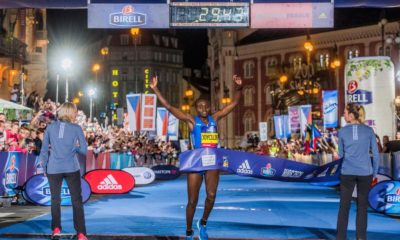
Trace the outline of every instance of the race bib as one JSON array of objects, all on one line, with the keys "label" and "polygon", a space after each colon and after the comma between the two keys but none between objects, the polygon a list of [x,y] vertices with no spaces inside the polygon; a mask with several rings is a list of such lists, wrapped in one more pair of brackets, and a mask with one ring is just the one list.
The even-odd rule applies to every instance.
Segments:
[{"label": "race bib", "polygon": [[218,133],[211,133],[203,132],[205,133],[201,133],[201,147],[216,148],[218,144]]}]

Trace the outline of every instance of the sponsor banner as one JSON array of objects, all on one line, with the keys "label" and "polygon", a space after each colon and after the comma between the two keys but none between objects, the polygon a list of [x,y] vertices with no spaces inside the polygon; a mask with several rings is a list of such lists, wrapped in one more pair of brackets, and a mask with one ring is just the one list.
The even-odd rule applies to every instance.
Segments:
[{"label": "sponsor banner", "polygon": [[291,133],[290,133],[289,129],[290,129],[289,123],[289,119],[288,115],[276,115],[275,114],[274,119],[275,137],[278,139],[289,138]]},{"label": "sponsor banner", "polygon": [[400,181],[383,181],[377,184],[369,191],[368,199],[370,207],[376,211],[386,214],[393,215],[400,215]]},{"label": "sponsor banner", "polygon": [[322,28],[333,27],[333,20],[334,6],[333,2],[320,2],[314,3],[308,2],[306,3],[263,3],[251,4],[251,28]]},{"label": "sponsor banner", "polygon": [[156,114],[156,105],[157,99],[155,94],[144,94],[142,95],[141,108],[141,115],[140,122],[141,130],[144,131],[152,131],[156,130],[155,124]]},{"label": "sponsor banner", "polygon": [[93,193],[102,194],[121,194],[129,192],[133,189],[135,184],[135,180],[132,175],[124,171],[120,170],[94,170],[85,174],[84,178],[87,180]]},{"label": "sponsor banner", "polygon": [[260,141],[267,141],[268,139],[268,127],[267,122],[260,122],[259,125],[259,131]]},{"label": "sponsor banner", "polygon": [[12,196],[16,194],[14,188],[21,186],[25,183],[26,179],[26,171],[27,155],[17,152],[1,152],[2,158],[1,165],[2,169],[1,184],[1,195]]},{"label": "sponsor banner", "polygon": [[311,124],[312,124],[312,113],[311,115],[312,110],[312,106],[310,105],[301,105],[300,107],[299,105],[300,113],[300,121],[301,135],[304,136],[308,125]]},{"label": "sponsor banner", "polygon": [[339,184],[339,170],[341,161],[335,161],[322,166],[317,166],[280,158],[263,156],[251,153],[214,148],[201,148],[181,153],[179,157],[180,163],[180,170],[183,172],[196,172],[208,170],[218,169],[239,175],[275,180],[284,181],[308,182],[320,185],[330,186]]},{"label": "sponsor banner", "polygon": [[135,184],[138,185],[146,185],[152,183],[155,179],[155,174],[153,170],[149,168],[143,167],[132,167],[130,168],[124,168],[123,171],[127,172],[133,176],[135,180]]},{"label": "sponsor banner", "polygon": [[105,152],[103,153],[99,153],[99,154],[96,159],[96,169],[110,169],[111,167],[111,153],[109,152]]},{"label": "sponsor banner", "polygon": [[141,94],[129,94],[126,96],[127,100],[128,120],[128,122],[129,130],[134,132],[135,131],[140,131],[141,113],[140,115],[141,109]]},{"label": "sponsor banner", "polygon": [[[27,182],[26,182],[23,195],[26,200],[39,205],[47,206],[51,206],[51,196],[50,187],[48,182],[48,178],[41,174],[32,176]],[[62,183],[61,192],[61,206],[68,206],[72,205],[71,201],[71,197],[69,189],[65,179],[64,179]],[[90,187],[88,183],[85,179],[81,179],[82,195],[82,201],[85,202],[90,198],[91,192]]]},{"label": "sponsor banner", "polygon": [[183,152],[188,150],[189,148],[189,139],[180,139],[179,141],[180,147],[180,151]]},{"label": "sponsor banner", "polygon": [[158,180],[172,180],[177,178],[180,176],[180,172],[178,168],[172,165],[156,165],[158,166],[153,166],[151,169],[153,170],[155,174],[155,178]]},{"label": "sponsor banner", "polygon": [[300,134],[301,127],[300,116],[300,107],[298,106],[289,106],[288,109],[289,127],[290,134]]},{"label": "sponsor banner", "polygon": [[393,107],[393,99],[395,99],[395,69],[392,62],[389,57],[381,56],[376,56],[372,57],[365,57],[353,58],[347,61],[345,68],[345,92],[344,90],[345,103],[354,103],[362,105],[365,110],[365,119],[364,123],[374,129],[376,134],[380,136],[387,135],[391,137],[396,130],[395,118],[390,116],[395,116],[395,108]]},{"label": "sponsor banner", "polygon": [[168,124],[168,112],[166,108],[162,107],[158,107],[157,110],[157,122],[156,126],[157,128],[156,133],[157,131],[157,136],[164,141],[166,141]]},{"label": "sponsor banner", "polygon": [[172,141],[177,141],[179,137],[179,121],[172,113],[168,112],[168,120],[167,135],[169,140]]},{"label": "sponsor banner", "polygon": [[129,167],[131,167],[134,165],[133,160],[133,155],[128,153],[110,153],[110,169],[121,169]]},{"label": "sponsor banner", "polygon": [[88,28],[132,28],[136,27],[145,28],[169,28],[169,4],[121,4],[111,3],[109,4],[88,4]]},{"label": "sponsor banner", "polygon": [[334,128],[338,127],[338,94],[337,90],[332,90],[328,91],[324,90],[323,92],[322,90],[322,98],[323,104],[322,109],[323,107],[323,127],[324,129],[329,128]]}]

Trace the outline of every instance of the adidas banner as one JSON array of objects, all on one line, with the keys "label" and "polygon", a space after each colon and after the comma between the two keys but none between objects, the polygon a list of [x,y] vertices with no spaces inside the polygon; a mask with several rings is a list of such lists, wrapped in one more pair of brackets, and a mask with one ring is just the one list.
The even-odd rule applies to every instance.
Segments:
[{"label": "adidas banner", "polygon": [[202,148],[184,152],[179,156],[180,164],[180,171],[185,172],[195,172],[207,170],[213,170],[218,169],[239,175],[273,180],[307,182],[315,183],[319,185],[331,186],[339,184],[340,165],[341,161],[335,161],[322,166],[317,166],[298,162],[280,158],[262,156],[246,152],[235,151],[215,148]]},{"label": "adidas banner", "polygon": [[87,180],[90,186],[92,193],[101,194],[120,194],[127,193],[133,189],[135,185],[135,181],[134,177],[130,174],[124,171],[120,170],[94,170],[85,174],[84,178]]}]

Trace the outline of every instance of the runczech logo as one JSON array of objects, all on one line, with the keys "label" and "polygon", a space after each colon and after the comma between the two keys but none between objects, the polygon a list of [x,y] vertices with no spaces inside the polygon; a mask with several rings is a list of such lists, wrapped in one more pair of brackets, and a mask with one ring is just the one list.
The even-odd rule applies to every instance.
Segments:
[{"label": "runczech logo", "polygon": [[111,25],[122,26],[136,26],[145,25],[146,23],[146,14],[137,12],[136,13],[134,7],[131,5],[127,5],[122,8],[121,12],[113,13],[110,14],[110,18],[109,20]]},{"label": "runczech logo", "polygon": [[272,169],[272,165],[271,163],[267,163],[266,167],[262,167],[261,170],[261,175],[269,177],[271,177],[275,175],[276,171],[273,167]]},{"label": "runczech logo", "polygon": [[229,166],[229,162],[227,158],[227,156],[223,156],[222,160],[223,158],[223,167],[228,168]]}]

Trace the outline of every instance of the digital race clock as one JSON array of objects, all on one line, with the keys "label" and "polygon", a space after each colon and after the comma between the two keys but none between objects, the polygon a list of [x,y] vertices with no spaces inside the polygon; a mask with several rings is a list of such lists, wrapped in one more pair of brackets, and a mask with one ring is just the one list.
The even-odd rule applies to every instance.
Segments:
[{"label": "digital race clock", "polygon": [[172,2],[170,5],[170,26],[173,27],[249,27],[249,3],[216,2]]}]

